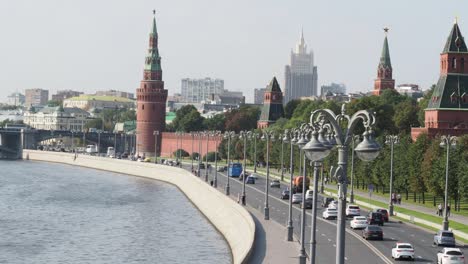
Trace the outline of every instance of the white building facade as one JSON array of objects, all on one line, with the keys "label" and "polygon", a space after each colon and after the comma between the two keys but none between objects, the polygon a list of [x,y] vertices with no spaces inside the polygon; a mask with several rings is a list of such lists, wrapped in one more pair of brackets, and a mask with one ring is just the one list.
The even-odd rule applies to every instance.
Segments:
[{"label": "white building facade", "polygon": [[197,79],[183,78],[181,84],[181,96],[183,101],[189,103],[201,103],[201,102],[209,99],[213,95],[220,95],[224,93],[224,80],[220,79],[210,79],[212,78]]},{"label": "white building facade", "polygon": [[40,110],[36,112],[32,109],[24,113],[24,118],[23,122],[28,125],[36,129],[51,130],[65,130],[80,131],[84,131],[85,124],[91,119],[89,113],[81,109],[77,108],[64,108],[60,107],[45,107]]}]

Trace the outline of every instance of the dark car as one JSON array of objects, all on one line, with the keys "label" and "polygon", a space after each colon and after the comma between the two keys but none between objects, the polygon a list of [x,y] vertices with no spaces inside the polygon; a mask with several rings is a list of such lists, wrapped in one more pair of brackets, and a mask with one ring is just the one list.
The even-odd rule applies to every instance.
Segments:
[{"label": "dark car", "polygon": [[383,220],[386,222],[390,221],[389,220],[389,214],[387,210],[388,209],[378,208],[380,209],[375,209],[375,212],[381,213],[383,217]]},{"label": "dark car", "polygon": [[323,197],[321,204],[322,207],[328,207],[329,203],[333,201],[335,199],[331,197]]},{"label": "dark car", "polygon": [[284,200],[287,199],[289,199],[290,193],[290,191],[288,190],[283,190],[281,193],[281,194],[280,198]]},{"label": "dark car", "polygon": [[381,227],[370,225],[364,229],[362,233],[362,237],[367,240],[370,239],[374,239],[383,240],[383,232]]},{"label": "dark car", "polygon": [[205,169],[205,164],[203,163],[198,164],[200,165],[199,168],[201,169]]},{"label": "dark car", "polygon": [[[310,199],[306,199],[304,204],[306,209],[312,209],[312,200]],[[303,208],[303,204],[301,202],[301,208]]]},{"label": "dark car", "polygon": [[382,214],[377,212],[369,212],[369,214],[367,216],[367,223],[370,225],[376,225],[383,226],[384,224],[384,222]]},{"label": "dark car", "polygon": [[246,184],[255,184],[255,178],[254,178],[250,176],[249,175],[246,179]]}]

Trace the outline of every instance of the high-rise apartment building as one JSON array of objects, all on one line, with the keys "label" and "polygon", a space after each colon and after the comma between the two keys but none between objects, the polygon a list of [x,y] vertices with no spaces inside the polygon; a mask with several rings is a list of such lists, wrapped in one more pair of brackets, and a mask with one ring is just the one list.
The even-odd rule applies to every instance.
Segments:
[{"label": "high-rise apartment building", "polygon": [[298,99],[302,97],[317,96],[317,83],[318,77],[317,68],[314,64],[313,51],[308,52],[302,31],[299,43],[296,46],[295,50],[291,51],[290,64],[285,66],[285,98],[284,102],[285,104],[294,99]]},{"label": "high-rise apartment building", "polygon": [[49,95],[49,91],[47,90],[41,89],[35,88],[37,89],[26,89],[25,92],[25,105],[26,107],[35,106],[42,106],[47,104]]},{"label": "high-rise apartment building", "polygon": [[181,94],[183,102],[192,103],[199,103],[210,99],[212,95],[220,95],[224,93],[224,80],[220,79],[213,79],[209,78],[199,79],[194,79],[186,78],[182,79],[181,88]]},{"label": "high-rise apartment building", "polygon": [[22,105],[25,103],[25,96],[22,94],[18,92],[17,92],[10,94],[7,98],[7,105],[21,106]]},{"label": "high-rise apartment building", "polygon": [[266,88],[258,88],[254,89],[254,104],[263,104],[264,98],[264,94],[266,90]]},{"label": "high-rise apartment building", "polygon": [[82,92],[81,92],[70,90],[61,90],[57,91],[57,93],[52,95],[52,100],[56,101],[60,101],[62,102],[66,99],[73,97],[79,96],[84,93]]}]

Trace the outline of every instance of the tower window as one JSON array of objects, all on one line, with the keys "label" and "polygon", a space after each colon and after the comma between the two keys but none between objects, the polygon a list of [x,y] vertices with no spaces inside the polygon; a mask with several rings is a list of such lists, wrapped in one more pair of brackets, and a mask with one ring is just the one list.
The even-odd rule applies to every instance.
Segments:
[{"label": "tower window", "polygon": [[452,68],[455,69],[456,69],[456,58],[452,58]]},{"label": "tower window", "polygon": [[142,110],[144,110],[144,104],[142,104]]},{"label": "tower window", "polygon": [[461,58],[460,65],[461,67],[461,71],[464,71],[464,62],[465,62],[464,58]]}]

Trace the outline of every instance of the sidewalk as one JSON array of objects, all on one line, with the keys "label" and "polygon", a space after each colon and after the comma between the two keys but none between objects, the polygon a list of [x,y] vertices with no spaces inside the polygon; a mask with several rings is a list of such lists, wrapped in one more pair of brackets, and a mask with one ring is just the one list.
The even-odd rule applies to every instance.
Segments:
[{"label": "sidewalk", "polygon": [[[404,203],[403,199],[401,204],[394,204],[395,207],[398,207],[410,210],[419,212],[430,215],[435,215],[436,209],[438,208],[434,207],[433,209],[423,206],[416,205],[414,204]],[[464,224],[468,223],[468,217],[460,215],[454,214],[453,215],[453,211],[449,217],[449,221],[450,220]],[[374,195],[373,194],[372,199],[373,200],[381,202],[388,204],[389,200],[389,197],[383,197],[379,195]],[[354,194],[363,197],[368,197],[369,193],[359,190],[354,189]],[[337,190],[337,186],[335,185],[325,185],[325,187],[330,189]],[[348,185],[348,195],[350,192],[350,188]],[[442,217],[440,217],[440,218],[442,222]]]},{"label": "sidewalk", "polygon": [[244,207],[250,212],[255,222],[256,226],[255,241],[253,250],[248,262],[249,263],[279,264],[290,263],[294,263],[298,262],[299,248],[299,244],[296,240],[292,242],[287,242],[285,235],[285,227],[272,220],[264,220],[262,214],[257,210],[249,206]]}]

